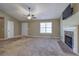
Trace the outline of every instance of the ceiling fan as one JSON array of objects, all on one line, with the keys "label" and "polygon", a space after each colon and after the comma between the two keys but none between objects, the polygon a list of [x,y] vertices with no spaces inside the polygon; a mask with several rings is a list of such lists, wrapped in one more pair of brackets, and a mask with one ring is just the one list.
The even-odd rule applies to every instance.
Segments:
[{"label": "ceiling fan", "polygon": [[27,16],[28,21],[29,20],[33,19],[37,19],[36,18],[34,14],[31,14],[31,9],[32,8],[28,7],[29,13]]}]

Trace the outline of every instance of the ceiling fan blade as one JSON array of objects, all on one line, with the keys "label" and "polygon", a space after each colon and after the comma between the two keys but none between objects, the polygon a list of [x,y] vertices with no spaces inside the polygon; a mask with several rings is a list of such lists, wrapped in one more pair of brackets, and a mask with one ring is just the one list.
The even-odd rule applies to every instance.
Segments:
[{"label": "ceiling fan blade", "polygon": [[32,16],[33,18],[37,18],[33,15]]}]

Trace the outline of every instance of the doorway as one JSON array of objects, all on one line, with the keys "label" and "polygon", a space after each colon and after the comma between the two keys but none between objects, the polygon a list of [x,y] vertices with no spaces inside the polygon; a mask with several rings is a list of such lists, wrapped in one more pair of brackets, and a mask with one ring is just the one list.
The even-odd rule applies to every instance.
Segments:
[{"label": "doorway", "polygon": [[9,20],[7,22],[7,38],[11,38],[14,37],[14,22]]}]

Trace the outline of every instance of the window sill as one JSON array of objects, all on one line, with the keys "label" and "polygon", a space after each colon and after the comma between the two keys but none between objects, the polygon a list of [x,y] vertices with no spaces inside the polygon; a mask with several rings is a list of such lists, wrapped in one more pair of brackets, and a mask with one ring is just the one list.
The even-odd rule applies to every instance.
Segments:
[{"label": "window sill", "polygon": [[53,34],[51,33],[39,33],[42,34]]}]

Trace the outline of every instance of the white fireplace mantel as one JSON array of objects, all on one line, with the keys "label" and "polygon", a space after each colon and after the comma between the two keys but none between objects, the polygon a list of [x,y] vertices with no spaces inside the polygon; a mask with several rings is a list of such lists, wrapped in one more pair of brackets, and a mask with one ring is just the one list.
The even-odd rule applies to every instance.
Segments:
[{"label": "white fireplace mantel", "polygon": [[[78,54],[79,53],[78,50],[79,50],[78,43],[78,26],[74,26],[76,27],[67,27],[63,28],[63,32],[65,34],[65,33],[64,32],[67,31],[72,31],[74,33],[73,38],[73,52],[74,52]],[[64,34],[63,38],[64,40],[65,41],[64,37],[65,39],[65,35]]]},{"label": "white fireplace mantel", "polygon": [[67,27],[63,28],[64,30],[65,31],[74,31],[76,27]]}]

